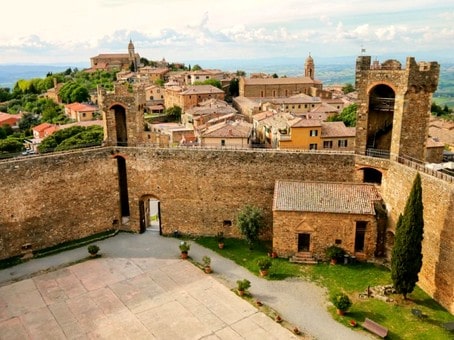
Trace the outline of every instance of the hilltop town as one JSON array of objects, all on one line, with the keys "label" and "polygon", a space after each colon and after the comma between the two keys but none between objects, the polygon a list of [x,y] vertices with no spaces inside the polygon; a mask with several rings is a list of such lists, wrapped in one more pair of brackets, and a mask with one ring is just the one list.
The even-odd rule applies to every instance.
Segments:
[{"label": "hilltop town", "polygon": [[[452,173],[452,135],[439,133],[439,129],[454,130],[430,118],[431,99],[438,86],[440,66],[437,62],[416,61],[412,56],[403,64],[396,60],[377,61],[366,55],[357,56],[355,85],[326,87],[317,79],[316,60],[309,54],[303,62],[302,75],[297,77],[279,77],[275,75],[231,73],[194,66],[190,69],[161,60],[153,63],[141,58],[130,41],[125,54],[101,54],[91,58],[91,67],[83,71],[87,74],[116,71],[113,86],[98,86],[86,95],[86,101],[62,102],[69,90],[56,81],[42,96],[64,107],[64,115],[74,124],[95,126],[88,135],[98,142],[62,152],[41,149],[47,138],[72,128],[46,122],[32,127],[34,137],[26,141],[28,152],[39,156],[22,155],[0,163],[0,172],[7,174],[9,180],[3,183],[0,207],[12,207],[0,211],[2,225],[0,259],[34,255],[34,251],[114,230],[142,233],[155,231],[162,235],[214,236],[220,233],[231,238],[242,237],[236,227],[238,210],[251,204],[263,210],[265,218],[261,238],[271,243],[271,251],[277,257],[300,263],[320,263],[327,260],[326,249],[334,245],[343,249],[347,259],[363,262],[389,263],[396,236],[396,227],[416,177],[421,175],[424,206],[423,262],[419,286],[449,311],[453,312],[453,239],[454,177]],[[22,115],[18,114],[8,124],[19,124]]]}]

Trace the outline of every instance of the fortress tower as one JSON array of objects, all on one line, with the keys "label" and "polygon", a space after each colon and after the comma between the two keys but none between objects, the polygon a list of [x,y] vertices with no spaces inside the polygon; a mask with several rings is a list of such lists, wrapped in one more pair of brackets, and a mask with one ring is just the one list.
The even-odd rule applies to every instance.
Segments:
[{"label": "fortress tower", "polygon": [[145,98],[145,91],[142,89],[132,90],[129,83],[123,84],[116,84],[113,92],[106,92],[104,88],[98,87],[98,103],[103,116],[104,128],[104,144],[110,146],[133,146],[142,143],[144,127],[144,110],[146,101]]},{"label": "fortress tower", "polygon": [[437,88],[440,68],[438,62],[422,62],[416,63],[413,57],[407,57],[406,66],[403,70],[400,62],[396,60],[388,60],[381,64],[377,61],[371,64],[371,56],[358,56],[356,63],[356,88],[358,92],[358,104],[356,142],[356,153],[382,157],[395,156],[404,157],[421,161],[425,160],[426,147],[432,95]]}]

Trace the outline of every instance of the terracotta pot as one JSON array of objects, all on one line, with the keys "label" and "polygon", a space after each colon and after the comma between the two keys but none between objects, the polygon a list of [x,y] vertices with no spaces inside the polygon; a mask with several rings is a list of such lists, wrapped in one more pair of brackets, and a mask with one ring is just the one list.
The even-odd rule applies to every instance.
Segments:
[{"label": "terracotta pot", "polygon": [[239,296],[243,296],[245,292],[244,290],[238,290],[238,294]]},{"label": "terracotta pot", "polygon": [[187,259],[188,257],[188,253],[186,252],[181,252],[180,258],[181,257],[183,259]]},{"label": "terracotta pot", "polygon": [[269,275],[268,274],[268,270],[259,270],[261,278],[262,277]]},{"label": "terracotta pot", "polygon": [[205,268],[204,266],[204,272],[208,274],[212,272],[212,270],[210,266],[206,266]]},{"label": "terracotta pot", "polygon": [[334,258],[330,260],[330,264],[332,265],[336,265],[337,263],[337,259]]},{"label": "terracotta pot", "polygon": [[342,316],[345,315],[345,311],[343,310],[338,309],[336,310],[337,314]]},{"label": "terracotta pot", "polygon": [[224,243],[218,243],[218,245],[219,249],[223,249],[224,247]]}]

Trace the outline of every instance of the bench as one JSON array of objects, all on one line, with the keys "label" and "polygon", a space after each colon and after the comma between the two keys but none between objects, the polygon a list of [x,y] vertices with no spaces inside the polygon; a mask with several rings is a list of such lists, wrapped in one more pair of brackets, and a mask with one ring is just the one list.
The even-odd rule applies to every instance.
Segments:
[{"label": "bench", "polygon": [[374,321],[370,319],[366,318],[362,325],[362,327],[375,334],[382,338],[384,338],[386,337],[388,333],[388,329],[382,326]]}]

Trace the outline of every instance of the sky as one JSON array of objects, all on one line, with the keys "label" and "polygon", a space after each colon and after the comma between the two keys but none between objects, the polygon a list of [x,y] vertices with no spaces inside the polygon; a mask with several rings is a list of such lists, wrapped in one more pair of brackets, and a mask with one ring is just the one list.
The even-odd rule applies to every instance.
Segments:
[{"label": "sky", "polygon": [[2,5],[2,18],[0,22],[0,64],[90,64],[90,58],[102,53],[126,53],[129,40],[133,41],[136,53],[150,60],[160,60],[164,58],[170,62],[184,62],[201,60],[283,58],[305,58],[310,54],[314,59],[360,55],[363,48],[366,55],[377,56],[387,55],[430,56],[424,61],[454,60],[454,0],[272,0],[52,0],[12,0]]}]

